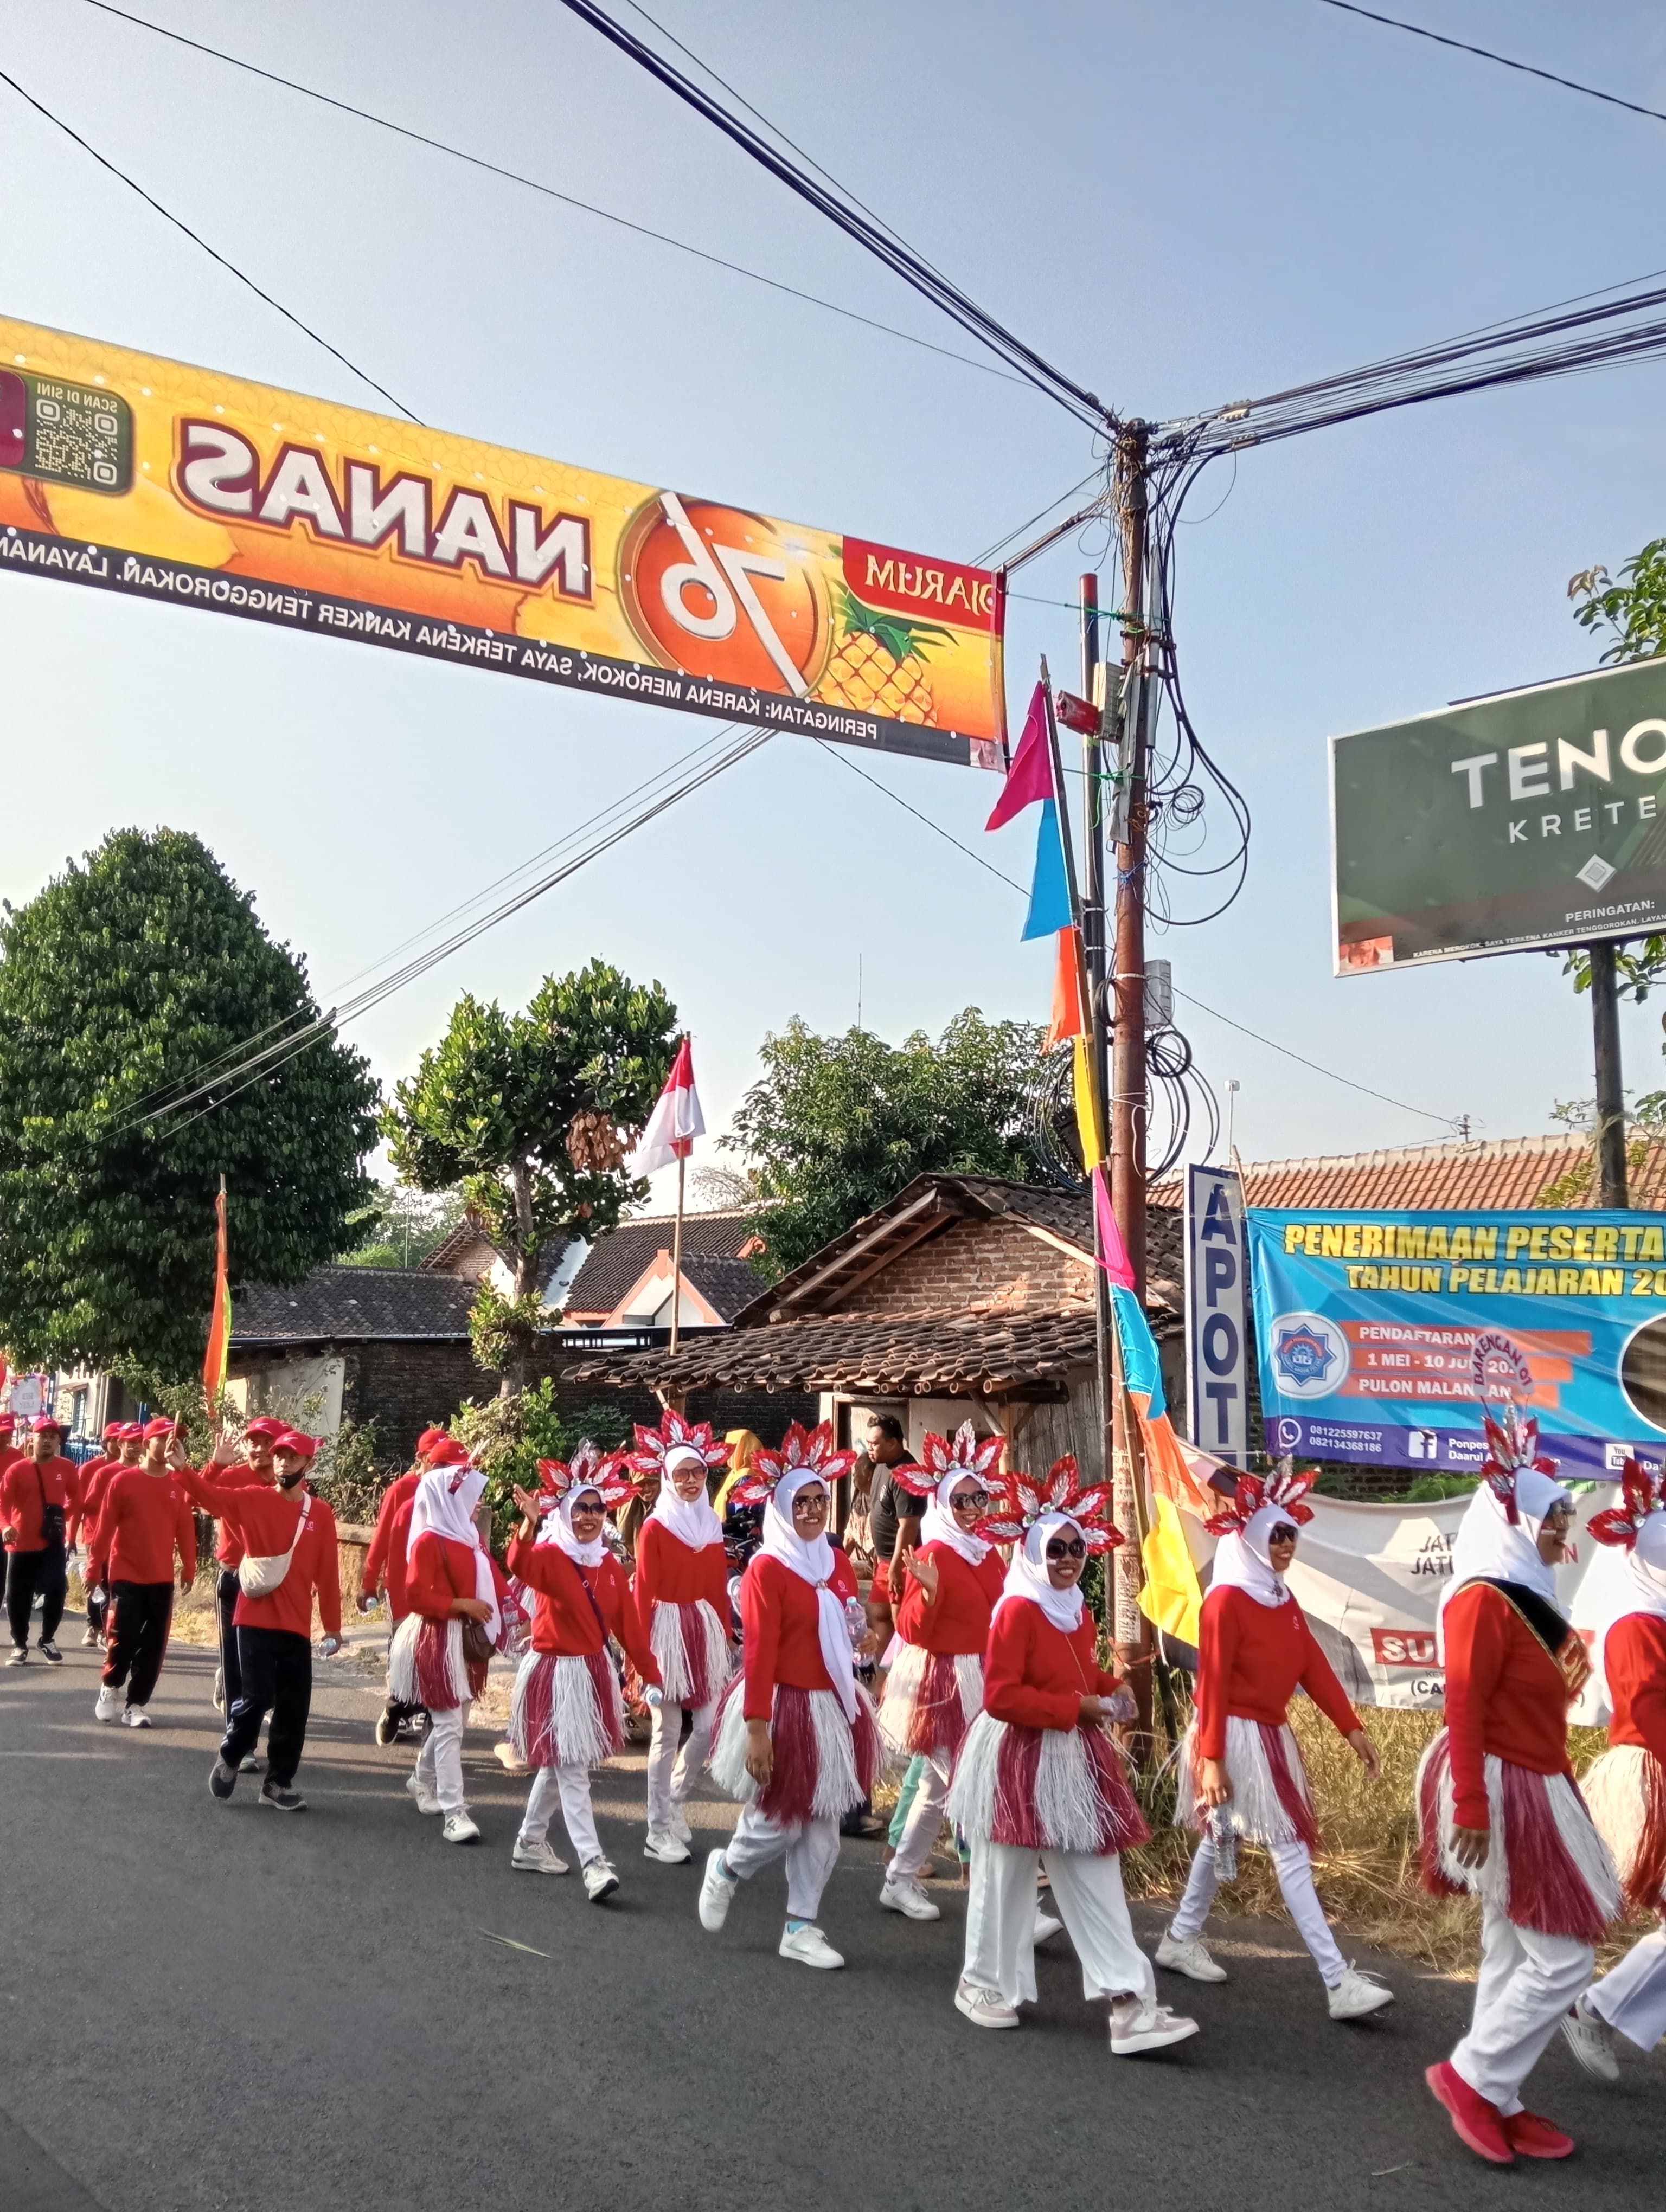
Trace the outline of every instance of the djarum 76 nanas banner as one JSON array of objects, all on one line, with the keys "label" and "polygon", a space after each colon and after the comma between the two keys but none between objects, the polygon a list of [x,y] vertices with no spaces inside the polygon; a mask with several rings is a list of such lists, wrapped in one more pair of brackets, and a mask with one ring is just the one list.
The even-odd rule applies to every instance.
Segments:
[{"label": "djarum 76 nanas banner", "polygon": [[50,577],[768,728],[1000,770],[1002,766],[1001,597],[992,572],[779,520],[724,501],[640,483],[0,318],[0,571]]}]

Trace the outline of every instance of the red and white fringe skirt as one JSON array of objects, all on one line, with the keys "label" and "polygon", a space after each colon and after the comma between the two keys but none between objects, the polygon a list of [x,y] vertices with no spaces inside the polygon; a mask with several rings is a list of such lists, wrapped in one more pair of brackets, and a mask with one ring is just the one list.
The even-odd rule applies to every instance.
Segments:
[{"label": "red and white fringe skirt", "polygon": [[982,1668],[979,1654],[935,1655],[917,1645],[903,1644],[890,1670],[878,1717],[880,1733],[886,1747],[898,1757],[940,1753],[952,1759],[982,1707]]},{"label": "red and white fringe skirt", "polygon": [[721,1694],[733,1665],[727,1627],[706,1600],[681,1603],[656,1600],[654,1604],[649,1643],[660,1673],[666,1702],[694,1708],[703,1706]]},{"label": "red and white fringe skirt", "polygon": [[1112,1738],[1099,1726],[1079,1726],[1063,1730],[1032,1729],[1000,1722],[984,1711],[975,1719],[960,1747],[946,1809],[968,1841],[1103,1856],[1149,1842],[1149,1829],[1127,1778],[1124,1759]]},{"label": "red and white fringe skirt", "polygon": [[881,1747],[872,1701],[860,1683],[856,1686],[857,1714],[853,1724],[832,1690],[808,1690],[776,1685],[770,1724],[774,1759],[771,1781],[761,1793],[745,1769],[746,1731],[743,1674],[736,1674],[723,1694],[716,1717],[708,1769],[716,1786],[743,1804],[756,1800],[761,1814],[781,1826],[800,1826],[813,1818],[840,1818],[866,1798],[881,1765]]},{"label": "red and white fringe skirt", "polygon": [[423,1706],[431,1712],[449,1711],[467,1705],[484,1690],[488,1669],[485,1662],[470,1666],[465,1662],[462,1645],[463,1626],[460,1620],[436,1620],[410,1613],[399,1624],[391,1643],[388,1678],[390,1696],[401,1704]]},{"label": "red and white fringe skirt", "polygon": [[1567,1775],[1541,1775],[1489,1754],[1484,1759],[1491,1838],[1487,1858],[1478,1869],[1459,1865],[1450,1847],[1455,1802],[1448,1731],[1443,1728],[1425,1753],[1418,1771],[1417,1791],[1425,1887],[1438,1896],[1472,1892],[1519,1926],[1593,1945],[1621,1908],[1614,1863],[1576,1784]]},{"label": "red and white fringe skirt", "polygon": [[[1311,1853],[1318,1849],[1319,1839],[1308,1778],[1297,1740],[1288,1725],[1274,1726],[1234,1716],[1227,1717],[1225,1765],[1232,1796],[1226,1810],[1237,1835],[1263,1846],[1299,1840]],[[1199,1759],[1195,1721],[1182,1742],[1177,1778],[1177,1823],[1201,1834],[1209,1817],[1199,1797]]]},{"label": "red and white fringe skirt", "polygon": [[515,1678],[508,1734],[522,1760],[532,1767],[578,1765],[596,1767],[620,1751],[623,1744],[623,1708],[618,1681],[607,1651],[566,1656],[532,1650],[521,1661]]},{"label": "red and white fringe skirt", "polygon": [[1582,1793],[1594,1825],[1613,1857],[1624,1897],[1639,1915],[1666,1911],[1666,1771],[1653,1753],[1642,1746],[1616,1745],[1603,1752],[1584,1778]]}]

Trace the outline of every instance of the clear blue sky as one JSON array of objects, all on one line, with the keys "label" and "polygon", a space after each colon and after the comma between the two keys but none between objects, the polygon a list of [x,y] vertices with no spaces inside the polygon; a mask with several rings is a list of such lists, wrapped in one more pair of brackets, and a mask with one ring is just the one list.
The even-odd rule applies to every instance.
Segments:
[{"label": "clear blue sky", "polygon": [[[1294,382],[1658,268],[1666,129],[1299,0],[854,0],[823,10],[750,0],[659,0],[661,19],[925,252],[1045,352],[1123,410],[1159,416]],[[970,557],[1087,472],[1086,437],[1045,400],[479,175],[65,0],[0,0],[3,66],[429,422],[912,548]],[[1326,736],[1592,663],[1564,599],[1568,574],[1661,532],[1663,368],[1651,366],[1408,411],[1245,456],[1221,511],[1182,532],[1178,633],[1194,717],[1256,810],[1249,888],[1224,921],[1156,940],[1182,988],[1358,1080],[1496,1136],[1541,1130],[1554,1100],[1590,1092],[1588,1010],[1539,955],[1335,982],[1329,974]],[[310,968],[320,994],[704,735],[707,725],[459,669],[9,576],[0,580],[5,890],[15,904],[114,824],[166,823],[199,832]],[[1049,954],[1018,943],[1022,902],[806,741],[786,738],[392,1002],[355,1032],[385,1080],[407,1071],[464,988],[520,1004],[544,974],[599,955],[666,982],[693,1030],[709,1121],[720,1124],[751,1076],[758,1039],[796,1014],[824,1029],[864,1021],[893,1038],[976,1003],[993,1016],[1045,1013]],[[361,0],[255,9],[210,0],[134,0],[137,11],[940,343],[959,336],[550,0]],[[0,311],[357,404],[375,404],[356,382],[0,87],[8,204]],[[1666,107],[1666,17],[1639,0],[1573,11],[1544,0],[1406,0],[1417,21]],[[1200,1064],[1240,1082],[1237,1142],[1248,1158],[1418,1140],[1440,1127],[1335,1085],[1189,1011]],[[980,846],[992,778],[888,760],[866,765],[957,836]],[[1007,665],[1018,711],[1039,651],[1073,668],[1073,615],[1018,602]],[[1062,602],[1099,539],[1037,562],[1018,587]],[[1637,1086],[1666,1079],[1654,1007],[1625,1017]],[[988,841],[1000,866],[1026,875],[1028,830]]]}]

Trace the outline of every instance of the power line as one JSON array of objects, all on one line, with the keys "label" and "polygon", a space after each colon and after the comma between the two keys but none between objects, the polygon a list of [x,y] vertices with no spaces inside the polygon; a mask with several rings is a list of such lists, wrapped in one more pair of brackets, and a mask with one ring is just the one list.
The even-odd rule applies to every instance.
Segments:
[{"label": "power line", "polygon": [[1666,122],[1666,113],[1494,52],[1451,37],[1416,24],[1387,15],[1354,3],[1354,0],[1324,0],[1324,3],[1341,10],[1541,80],[1646,118]]},{"label": "power line", "polygon": [[252,278],[154,198],[152,194],[89,143],[64,120],[44,106],[3,70],[0,79],[28,105],[64,134],[103,167],[269,306],[337,361],[353,374],[414,423],[420,419],[336,347],[257,283]]}]

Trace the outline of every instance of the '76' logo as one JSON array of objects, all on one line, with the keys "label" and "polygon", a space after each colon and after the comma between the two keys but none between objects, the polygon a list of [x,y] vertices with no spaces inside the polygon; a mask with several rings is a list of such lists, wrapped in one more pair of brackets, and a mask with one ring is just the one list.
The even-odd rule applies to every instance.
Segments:
[{"label": "'76' logo", "polygon": [[666,491],[641,508],[628,529],[621,553],[621,597],[633,626],[656,659],[666,665],[717,681],[806,696],[827,642],[828,620],[810,549],[765,517]]}]

